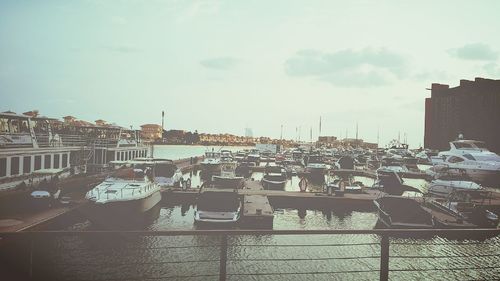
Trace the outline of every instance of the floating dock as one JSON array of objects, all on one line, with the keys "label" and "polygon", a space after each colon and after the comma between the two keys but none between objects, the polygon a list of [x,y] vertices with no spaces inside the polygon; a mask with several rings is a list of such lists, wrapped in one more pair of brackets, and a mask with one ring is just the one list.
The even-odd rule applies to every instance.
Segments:
[{"label": "floating dock", "polygon": [[273,227],[274,211],[266,195],[243,195],[243,210],[241,218],[240,226],[243,228],[252,228],[250,229],[265,228],[272,229]]}]

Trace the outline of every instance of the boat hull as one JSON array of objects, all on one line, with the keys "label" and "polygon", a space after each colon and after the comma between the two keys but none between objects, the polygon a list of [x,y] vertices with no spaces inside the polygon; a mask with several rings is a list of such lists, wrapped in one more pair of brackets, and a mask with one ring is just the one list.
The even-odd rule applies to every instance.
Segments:
[{"label": "boat hull", "polygon": [[479,170],[471,169],[466,171],[467,176],[472,180],[472,181],[480,183],[486,186],[493,187],[497,187],[500,182],[500,171],[488,170]]},{"label": "boat hull", "polygon": [[232,178],[217,176],[213,176],[212,179],[213,185],[217,187],[224,188],[234,188],[238,189],[242,187],[243,183],[243,177],[230,177]]},{"label": "boat hull", "polygon": [[434,222],[431,215],[424,210],[418,203],[405,198],[387,196],[374,200],[374,203],[377,208],[377,214],[380,222],[382,222],[387,228],[406,229],[426,229],[434,227]]},{"label": "boat hull", "polygon": [[286,183],[286,179],[282,181],[273,181],[263,178],[261,182],[262,186],[267,190],[284,190]]},{"label": "boat hull", "polygon": [[161,200],[161,194],[159,190],[146,197],[134,200],[108,202],[103,204],[92,202],[85,206],[83,211],[89,220],[95,225],[102,228],[126,228],[130,227],[132,228],[150,223],[147,219],[152,210],[154,210]]}]

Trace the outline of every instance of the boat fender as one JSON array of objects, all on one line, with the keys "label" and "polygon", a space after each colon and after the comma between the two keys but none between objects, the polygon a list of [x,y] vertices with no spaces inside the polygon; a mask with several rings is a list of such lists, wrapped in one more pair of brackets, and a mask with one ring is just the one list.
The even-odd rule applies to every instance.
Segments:
[{"label": "boat fender", "polygon": [[308,182],[306,178],[304,177],[302,177],[299,183],[300,190],[301,192],[305,192],[306,191],[308,186]]}]

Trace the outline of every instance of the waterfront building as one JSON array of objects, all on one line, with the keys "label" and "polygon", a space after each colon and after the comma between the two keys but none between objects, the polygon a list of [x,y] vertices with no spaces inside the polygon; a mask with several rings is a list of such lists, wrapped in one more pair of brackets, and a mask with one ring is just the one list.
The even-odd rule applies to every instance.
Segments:
[{"label": "waterfront building", "polygon": [[141,128],[141,137],[146,140],[157,140],[162,138],[162,135],[163,131],[161,125],[155,124],[145,124],[140,126]]},{"label": "waterfront building", "polygon": [[105,120],[99,119],[95,121],[95,124],[98,126],[106,126],[107,124],[107,122]]},{"label": "waterfront building", "polygon": [[[21,186],[32,186],[37,184],[42,181],[55,176],[63,178],[80,171],[85,171],[85,167],[81,167],[80,163],[71,162],[72,156],[75,160],[80,150],[78,147],[72,147],[64,144],[58,136],[53,134],[50,125],[51,118],[42,117],[38,117],[38,113],[33,117],[26,115],[20,115],[13,112],[4,112],[0,114],[0,191],[11,189]],[[72,169],[69,167],[73,165]]]},{"label": "waterfront building", "polygon": [[51,118],[44,117],[37,114],[24,115],[11,112],[2,112],[0,116],[0,190],[14,188],[20,186],[35,186],[45,179],[54,177],[63,178],[75,174],[89,172],[97,172],[107,169],[110,161],[119,160],[125,161],[138,157],[146,157],[148,148],[141,144],[138,132],[114,125],[98,125],[79,120],[71,116],[64,117],[64,122]]},{"label": "waterfront building", "polygon": [[500,122],[500,80],[477,78],[474,81],[464,80],[460,80],[460,85],[456,87],[450,88],[449,85],[433,83],[431,87],[431,97],[425,99],[425,131],[424,144],[425,148],[445,150],[449,149],[449,142],[456,139],[461,134],[464,138],[485,141],[489,149],[498,153],[500,152],[500,130],[498,130]]},{"label": "waterfront building", "polygon": [[344,138],[342,141],[342,143],[344,146],[359,147],[363,145],[363,141],[362,139],[348,138]]},{"label": "waterfront building", "polygon": [[340,142],[335,136],[319,136],[318,139],[318,145],[322,146],[326,146],[331,147],[338,146]]}]

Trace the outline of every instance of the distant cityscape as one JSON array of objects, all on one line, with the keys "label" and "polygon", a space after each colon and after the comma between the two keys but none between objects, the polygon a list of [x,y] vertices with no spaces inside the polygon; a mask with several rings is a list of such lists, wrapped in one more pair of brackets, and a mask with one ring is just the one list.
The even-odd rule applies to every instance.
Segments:
[{"label": "distant cityscape", "polygon": [[[455,139],[458,135],[462,135],[466,138],[485,141],[491,150],[496,152],[500,151],[499,133],[497,129],[500,117],[498,92],[500,88],[500,80],[487,79],[478,77],[473,81],[462,79],[459,86],[451,88],[447,85],[434,83],[431,88],[431,97],[425,100],[425,135],[424,148],[446,150],[449,141]],[[139,135],[144,142],[158,144],[183,145],[211,145],[234,146],[253,146],[258,143],[265,144],[278,144],[285,147],[291,147],[298,146],[303,143],[311,143],[314,141],[306,142],[281,138],[277,139],[263,136],[255,137],[252,128],[244,127],[244,136],[225,133],[214,134],[176,129],[165,130],[163,119],[162,125],[153,123],[141,125],[139,130],[119,126],[101,119],[92,122],[84,121],[72,116],[64,116],[62,120],[41,116],[38,110],[24,112],[21,116],[30,117],[36,120],[41,118],[46,119],[56,128],[94,128],[99,132],[104,129],[121,131],[122,134]],[[347,138],[341,139],[334,136],[320,136],[314,142],[317,146],[332,147],[360,147],[373,149],[384,146],[384,144],[370,143],[357,138]],[[0,132],[6,132],[10,130],[28,130],[27,124],[18,128],[13,124],[9,124],[7,119],[0,119]],[[11,111],[5,111],[4,114],[17,114]],[[469,114],[459,114],[465,111]]]}]

